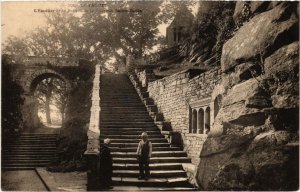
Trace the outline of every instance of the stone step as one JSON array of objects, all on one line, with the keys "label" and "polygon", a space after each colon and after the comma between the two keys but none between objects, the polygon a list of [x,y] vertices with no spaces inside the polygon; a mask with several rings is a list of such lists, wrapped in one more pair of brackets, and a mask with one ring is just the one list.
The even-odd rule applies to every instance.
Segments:
[{"label": "stone step", "polygon": [[31,164],[39,164],[48,163],[52,160],[50,159],[33,159],[35,160],[31,159],[15,159],[9,160],[3,159],[2,162],[2,164],[6,165],[6,166],[11,164],[20,163],[18,164],[23,163],[24,163],[24,165],[28,163]]},{"label": "stone step", "polygon": [[[178,177],[186,177],[186,172],[182,170],[152,170],[154,171],[150,171],[151,177],[152,178],[161,178]],[[113,170],[113,176],[126,177],[133,177],[137,178],[139,175],[139,171],[137,170]]]},{"label": "stone step", "polygon": [[117,135],[121,134],[126,135],[132,135],[134,134],[138,136],[142,134],[143,132],[147,131],[147,134],[150,135],[156,134],[160,133],[159,129],[154,130],[144,129],[135,129],[137,128],[129,130],[127,129],[102,129],[101,127],[100,132],[100,134],[103,135]]},{"label": "stone step", "polygon": [[[192,161],[189,158],[185,157],[152,157],[154,158],[150,158],[150,163],[189,163]],[[115,163],[137,163],[137,159],[135,158],[114,158],[113,161]]]},{"label": "stone step", "polygon": [[[112,153],[113,152],[135,152],[137,151],[137,147],[129,147],[125,148],[115,147],[110,147]],[[169,147],[153,147],[152,150],[153,152],[158,151],[181,151],[182,149],[178,147],[171,147],[167,146]]]},{"label": "stone step", "polygon": [[134,96],[130,95],[117,95],[119,96],[113,95],[100,95],[101,101],[102,103],[102,100],[104,104],[106,100],[107,101],[121,101],[119,102],[124,101],[124,102],[129,101],[127,102],[131,101],[141,101],[141,99],[138,95]]},{"label": "stone step", "polygon": [[132,123],[125,122],[120,124],[114,123],[107,123],[101,122],[100,127],[103,128],[159,128],[153,123],[140,123],[130,122]]},{"label": "stone step", "polygon": [[128,122],[130,123],[141,122],[154,123],[154,120],[150,118],[139,119],[129,118],[109,118],[111,119],[106,118],[106,119],[102,117],[101,120],[101,124],[106,123],[112,122],[121,123],[119,124]]},{"label": "stone step", "polygon": [[46,156],[30,156],[26,157],[14,156],[3,156],[2,158],[2,162],[5,163],[9,162],[26,161],[30,162],[43,161],[43,160],[46,161],[51,161],[56,158],[53,155],[52,157]]},{"label": "stone step", "polygon": [[[25,165],[21,166],[17,167],[19,166],[2,166],[2,170],[9,171],[24,170],[33,170],[38,166],[23,166]],[[46,166],[44,165],[40,167]]]},{"label": "stone step", "polygon": [[121,100],[117,101],[119,100],[114,100],[107,98],[108,99],[103,98],[102,100],[101,98],[101,104],[100,102],[101,106],[103,104],[112,104],[116,103],[120,104],[144,104],[142,103],[141,103],[141,99],[140,98],[134,99],[126,98],[128,99]]},{"label": "stone step", "polygon": [[115,91],[116,92],[111,91],[107,91],[100,89],[100,97],[112,96],[116,97],[123,96],[133,97],[136,96],[136,92],[134,90],[126,91],[119,92]]},{"label": "stone step", "polygon": [[2,163],[2,169],[5,169],[13,167],[15,170],[18,167],[22,168],[27,167],[44,167],[48,165],[50,165],[48,164],[52,162],[50,161],[37,163],[33,163],[29,161],[30,162],[20,162],[22,163],[18,162]]},{"label": "stone step", "polygon": [[147,187],[151,187],[155,186],[155,188],[160,187],[166,188],[167,187],[174,187],[178,186],[183,187],[192,187],[190,183],[189,185],[188,179],[185,177],[179,177],[159,178],[149,178],[147,181],[143,180],[138,180],[137,178],[127,177],[113,177],[112,179],[114,187],[115,186],[130,186]]},{"label": "stone step", "polygon": [[125,108],[121,109],[107,108],[101,108],[101,114],[103,113],[107,113],[111,114],[111,113],[115,114],[124,113],[129,113],[133,115],[134,114],[147,115],[148,113],[148,112],[145,107],[145,109],[135,109]]},{"label": "stone step", "polygon": [[118,120],[122,120],[122,119],[126,120],[127,119],[134,120],[149,119],[153,119],[149,116],[149,112],[147,111],[142,112],[144,113],[133,113],[129,112],[121,113],[106,113],[106,114],[101,111],[101,115],[100,115],[102,122],[103,120],[107,121],[115,119]]},{"label": "stone step", "polygon": [[28,133],[24,132],[19,135],[20,136],[26,136],[41,137],[56,137],[59,135],[57,134],[51,134],[37,133]]},{"label": "stone step", "polygon": [[101,124],[104,125],[155,125],[154,122],[149,123],[149,122],[140,121],[128,122],[124,122],[108,121],[102,121]]},{"label": "stone step", "polygon": [[112,106],[108,107],[101,107],[101,110],[111,109],[118,110],[126,109],[126,110],[130,109],[131,110],[136,110],[147,109],[142,105],[140,106],[122,106],[110,107]]},{"label": "stone step", "polygon": [[115,87],[101,87],[101,92],[106,93],[121,93],[132,92],[136,90],[132,87],[131,88],[129,82],[127,85],[129,86],[125,88],[124,87],[122,88],[121,86]]},{"label": "stone step", "polygon": [[140,103],[101,103],[101,109],[104,108],[108,107],[109,109],[109,107],[113,108],[122,107],[128,107],[126,108],[130,107],[143,108],[145,108],[145,105]]},{"label": "stone step", "polygon": [[41,145],[41,143],[27,143],[17,142],[15,143],[11,143],[5,146],[7,148],[13,148],[17,147],[28,148],[42,148],[46,149],[51,148],[55,148],[56,146],[56,144],[55,143],[51,144],[45,144]]},{"label": "stone step", "polygon": [[[149,164],[150,170],[182,170],[183,168],[181,163],[158,163],[154,164]],[[122,164],[118,163],[115,163],[113,164],[114,170],[139,170],[139,166],[138,163],[131,163],[133,164],[126,163]]]},{"label": "stone step", "polygon": [[124,127],[118,126],[120,127],[114,126],[104,126],[100,125],[100,132],[104,131],[104,132],[108,133],[106,132],[120,131],[121,132],[129,131],[133,131],[137,132],[135,134],[139,132],[147,132],[148,134],[148,131],[158,131],[160,130],[156,127]]},{"label": "stone step", "polygon": [[56,148],[47,148],[47,149],[40,147],[42,148],[23,148],[21,147],[7,148],[6,147],[1,150],[4,152],[10,152],[17,153],[30,152],[34,152],[38,153],[47,152],[47,153],[54,152],[52,153],[56,152]]},{"label": "stone step", "polygon": [[43,135],[35,134],[28,134],[22,133],[22,134],[15,136],[10,136],[8,137],[15,138],[34,138],[49,139],[55,139],[59,136],[56,135],[52,135],[54,134],[50,135],[44,134]]},{"label": "stone step", "polygon": [[[111,143],[110,146],[113,147],[127,148],[128,147],[137,147],[138,145],[138,143]],[[169,145],[169,143],[152,143],[152,146],[155,147],[168,147]]]},{"label": "stone step", "polygon": [[114,102],[119,103],[125,103],[130,102],[128,103],[133,103],[144,104],[142,103],[141,102],[141,98],[137,96],[138,97],[132,97],[134,98],[130,97],[109,97],[105,98],[107,97],[101,97],[100,95],[101,101],[100,105],[101,105],[107,102],[110,103]]},{"label": "stone step", "polygon": [[49,138],[41,138],[35,137],[37,138],[29,137],[20,137],[18,138],[8,138],[10,139],[5,138],[8,139],[4,141],[6,142],[21,141],[31,141],[46,142],[55,142],[59,139]]},{"label": "stone step", "polygon": [[[122,134],[118,135],[102,135],[101,133],[100,138],[102,139],[106,138],[115,139],[141,139],[141,136],[140,135],[136,136],[138,135],[120,135]],[[165,138],[164,136],[160,134],[155,134],[157,135],[148,135],[148,137],[151,141],[152,138]]]},{"label": "stone step", "polygon": [[41,151],[43,150],[38,151],[40,150],[35,151],[31,150],[18,150],[20,151],[14,150],[15,151],[8,150],[4,150],[3,148],[2,153],[3,155],[7,154],[10,155],[8,154],[19,155],[46,155],[51,154],[52,156],[54,151],[55,153],[55,150],[47,150]]},{"label": "stone step", "polygon": [[53,157],[57,154],[49,153],[50,152],[46,153],[37,153],[39,152],[31,153],[20,153],[10,152],[6,151],[8,152],[3,152],[2,155],[2,157],[18,157],[22,158],[25,157],[23,158],[31,157],[29,158],[34,157],[42,157],[44,158],[49,157]]},{"label": "stone step", "polygon": [[56,143],[56,141],[48,140],[33,140],[23,139],[20,139],[16,140],[10,140],[5,142],[7,146],[8,145],[17,143],[26,145],[31,144],[37,144],[42,145],[40,144],[47,145],[55,145]]},{"label": "stone step", "polygon": [[198,189],[192,186],[190,187],[158,187],[154,186],[152,187],[140,187],[139,189],[143,191],[198,191]]},{"label": "stone step", "polygon": [[[187,154],[185,152],[181,151],[155,151],[152,153],[152,157],[187,157]],[[115,157],[119,158],[123,157],[128,158],[136,158],[136,152],[126,152],[128,153],[120,152],[112,152],[112,156]]]},{"label": "stone step", "polygon": [[[140,139],[110,139],[111,141],[111,143],[139,143],[140,141]],[[164,138],[153,138],[148,140],[151,141],[153,143],[167,143],[168,141]],[[103,139],[100,140],[102,144],[103,140]]]},{"label": "stone step", "polygon": [[121,115],[119,116],[123,115],[125,116],[127,115],[123,113],[127,113],[131,115],[128,116],[132,116],[139,115],[138,117],[149,115],[149,112],[146,110],[119,110],[108,109],[106,110],[101,110],[101,115]]}]

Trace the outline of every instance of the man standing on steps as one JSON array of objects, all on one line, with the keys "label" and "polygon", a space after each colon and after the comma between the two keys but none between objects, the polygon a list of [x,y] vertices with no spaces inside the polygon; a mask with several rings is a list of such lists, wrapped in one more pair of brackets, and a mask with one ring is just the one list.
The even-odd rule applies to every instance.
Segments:
[{"label": "man standing on steps", "polygon": [[148,140],[148,136],[146,132],[143,132],[141,136],[142,138],[143,139],[139,142],[137,150],[137,156],[139,164],[139,175],[138,179],[140,180],[144,178],[147,181],[150,176],[150,174],[149,163],[152,152],[152,143]]},{"label": "man standing on steps", "polygon": [[107,138],[103,140],[105,141],[101,147],[100,152],[100,179],[101,185],[103,189],[111,189],[114,187],[111,187],[112,181],[112,159],[109,147],[110,141],[111,140]]}]

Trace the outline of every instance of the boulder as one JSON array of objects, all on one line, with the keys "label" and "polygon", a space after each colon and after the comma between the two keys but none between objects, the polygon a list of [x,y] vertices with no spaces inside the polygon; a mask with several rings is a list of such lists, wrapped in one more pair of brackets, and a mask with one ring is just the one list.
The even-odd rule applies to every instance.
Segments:
[{"label": "boulder", "polygon": [[268,93],[268,87],[265,87],[263,79],[258,80],[254,78],[248,80],[236,85],[229,89],[227,93],[224,97],[222,101],[222,106],[218,114],[215,119],[211,130],[211,134],[214,135],[224,134],[232,132],[242,132],[244,127],[251,126],[259,126],[264,124],[266,119],[267,119],[268,115],[263,109],[268,108],[272,106],[272,102]]},{"label": "boulder", "polygon": [[[255,149],[248,153],[249,161],[252,162],[252,165],[255,171],[255,176],[253,180],[253,184],[250,190],[271,190],[275,191],[286,190],[298,190],[299,186],[299,173],[298,169],[299,165],[299,158],[298,160],[299,152],[299,146],[290,146],[285,145],[277,146],[270,146]],[[276,140],[273,141],[276,142]]]},{"label": "boulder", "polygon": [[284,109],[291,108],[298,108],[299,104],[299,96],[297,95],[273,95],[272,98],[272,103],[275,108],[286,108]]},{"label": "boulder", "polygon": [[297,41],[282,47],[265,59],[264,66],[266,75],[275,77],[277,73],[284,72],[288,72],[290,76],[291,75],[294,75],[299,73],[299,41]]},{"label": "boulder", "polygon": [[236,24],[241,20],[243,14],[244,4],[246,2],[242,1],[237,1],[236,4],[234,12],[233,18]]},{"label": "boulder", "polygon": [[241,1],[237,1],[236,4],[234,12],[233,18],[236,24],[241,24],[243,17],[245,9],[245,3],[248,3],[250,17],[251,15],[252,17],[263,12],[269,11],[270,10],[279,5],[283,3],[282,1],[247,1],[249,2]]},{"label": "boulder", "polygon": [[235,154],[239,146],[249,141],[252,137],[246,136],[242,137],[238,137],[234,135],[223,135],[223,136],[208,138],[204,143],[202,151],[200,155],[200,162],[197,171],[196,178],[198,185],[205,189],[208,189],[209,183],[215,176],[222,165],[229,160],[232,154]]},{"label": "boulder", "polygon": [[261,133],[255,137],[251,135],[240,136],[236,135],[225,135],[217,137],[208,138],[204,144],[200,157],[201,157],[196,177],[197,183],[205,190],[284,190],[297,190],[299,185],[299,175],[297,167],[299,167],[298,157],[299,153],[299,145],[287,145],[291,139],[291,134],[287,131],[270,131],[268,132]]},{"label": "boulder", "polygon": [[222,52],[221,63],[221,67],[223,72],[227,72],[232,69],[239,64],[244,63],[250,61],[256,61],[260,58],[264,58],[268,56],[284,44],[295,41],[298,37],[298,19],[295,14],[293,9],[292,4],[286,4],[284,3],[277,6],[273,9],[269,11],[259,14],[254,17],[248,22],[243,25],[237,32],[234,37],[230,39],[224,44]]},{"label": "boulder", "polygon": [[208,186],[208,190],[223,190],[221,191],[228,190],[239,190],[239,191],[243,190],[247,190],[251,189],[255,175],[255,172],[253,167],[246,154],[245,154],[237,158],[232,158],[222,166],[216,174],[214,178],[210,181]]}]

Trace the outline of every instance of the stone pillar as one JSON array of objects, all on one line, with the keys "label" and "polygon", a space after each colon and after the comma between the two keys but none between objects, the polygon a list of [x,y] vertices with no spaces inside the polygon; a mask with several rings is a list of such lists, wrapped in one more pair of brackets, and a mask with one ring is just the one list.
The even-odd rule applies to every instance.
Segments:
[{"label": "stone pillar", "polygon": [[135,64],[135,60],[133,56],[132,55],[128,55],[126,58],[126,69],[128,73],[133,73],[134,71]]},{"label": "stone pillar", "polygon": [[126,65],[125,64],[121,62],[120,64],[119,62],[118,68],[118,72],[119,74],[123,74],[126,73]]}]

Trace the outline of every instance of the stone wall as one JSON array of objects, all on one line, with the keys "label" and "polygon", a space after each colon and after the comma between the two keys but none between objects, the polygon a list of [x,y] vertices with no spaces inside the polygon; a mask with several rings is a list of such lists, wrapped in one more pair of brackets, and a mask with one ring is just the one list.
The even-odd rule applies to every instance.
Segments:
[{"label": "stone wall", "polygon": [[[163,113],[164,119],[172,124],[172,130],[181,133],[183,143],[186,150],[194,165],[197,165],[199,161],[199,157],[203,143],[207,137],[207,134],[191,133],[190,129],[191,125],[190,118],[192,109],[204,108],[211,107],[211,95],[215,85],[219,82],[220,76],[220,68],[215,68],[207,72],[202,73],[198,75],[199,71],[191,70],[186,70],[168,77],[148,83],[148,89],[149,95],[154,101],[158,108],[159,112]],[[146,81],[144,78],[146,77],[145,72],[142,72],[138,75],[141,82]],[[212,124],[211,120],[210,124]]]}]

